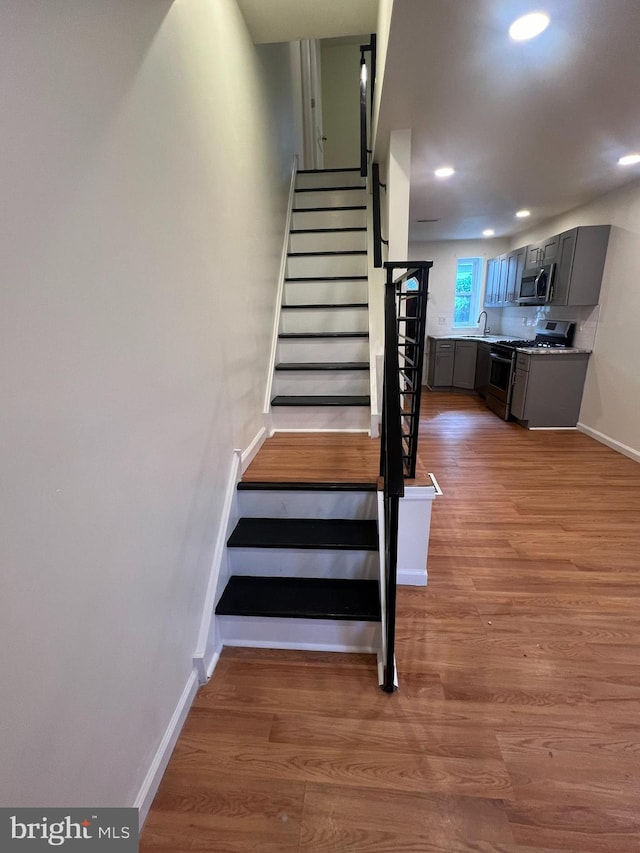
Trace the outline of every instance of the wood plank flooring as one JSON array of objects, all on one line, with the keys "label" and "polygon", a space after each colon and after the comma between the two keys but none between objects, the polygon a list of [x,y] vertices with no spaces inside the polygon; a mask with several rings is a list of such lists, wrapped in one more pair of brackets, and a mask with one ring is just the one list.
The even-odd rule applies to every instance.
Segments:
[{"label": "wood plank flooring", "polygon": [[376,483],[379,473],[380,441],[371,439],[366,433],[278,433],[266,440],[256,457],[244,473],[243,480],[250,482],[296,481],[335,482],[359,482]]},{"label": "wood plank flooring", "polygon": [[[427,588],[399,588],[397,658],[401,690],[390,696],[377,690],[372,656],[226,649],[210,683],[199,693],[151,811],[141,842],[142,853],[194,851],[356,851],[360,853],[638,853],[640,840],[640,466],[577,432],[530,432],[499,420],[474,397],[427,393],[423,406],[418,469],[435,472],[444,491],[433,509]],[[308,469],[308,457],[289,467],[292,480]],[[345,479],[357,479],[357,463]]]}]

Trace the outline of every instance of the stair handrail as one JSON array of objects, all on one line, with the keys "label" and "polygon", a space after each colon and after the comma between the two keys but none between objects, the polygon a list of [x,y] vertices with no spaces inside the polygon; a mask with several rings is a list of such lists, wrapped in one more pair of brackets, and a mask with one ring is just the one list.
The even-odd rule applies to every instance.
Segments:
[{"label": "stair handrail", "polygon": [[[369,45],[360,45],[360,173],[362,177],[367,177],[368,171],[368,155],[371,151],[368,146],[369,135],[367,131],[367,84],[369,79],[370,105],[370,113],[369,130],[373,115],[376,69],[376,56],[377,48],[376,35],[371,33]],[[370,70],[367,72],[367,64],[365,56],[366,52],[370,53]]]},{"label": "stair handrail", "polygon": [[389,244],[382,238],[381,225],[380,188],[385,185],[380,183],[379,172],[379,164],[376,162],[372,162],[371,167],[372,212],[373,246],[373,264],[375,268],[382,268],[382,243]]},{"label": "stair handrail", "polygon": [[[395,644],[399,502],[404,495],[405,479],[415,475],[422,370],[429,271],[433,265],[432,261],[397,261],[383,263],[386,271],[384,328],[385,332],[380,471],[383,481],[385,568],[384,660],[383,691],[391,693],[396,689]],[[410,398],[409,420],[412,431],[408,447],[413,455],[413,462],[404,447],[403,420],[406,416],[403,395]],[[407,391],[408,372],[413,376],[412,388]],[[394,272],[400,268],[406,271],[394,280]],[[413,358],[407,355],[410,348]],[[404,322],[403,332],[399,329]]]}]

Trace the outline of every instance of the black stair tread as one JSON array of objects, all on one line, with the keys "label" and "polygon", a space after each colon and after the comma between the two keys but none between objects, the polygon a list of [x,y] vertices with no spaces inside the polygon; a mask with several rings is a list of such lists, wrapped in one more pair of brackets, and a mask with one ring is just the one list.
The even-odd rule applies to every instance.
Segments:
[{"label": "black stair tread", "polygon": [[335,481],[331,482],[311,481],[306,482],[294,481],[290,482],[284,481],[243,481],[237,483],[237,489],[243,491],[251,491],[255,490],[264,491],[322,491],[339,492],[343,491],[352,492],[377,492],[377,484],[373,482],[341,482]]},{"label": "black stair tread", "polygon": [[325,169],[301,169],[297,170],[297,174],[321,174],[326,173],[349,172],[360,172],[360,166],[356,166],[354,167],[335,168]]},{"label": "black stair tread", "polygon": [[366,232],[366,227],[357,227],[338,227],[318,228],[296,229],[290,229],[289,234],[312,234],[341,233],[362,232]]},{"label": "black stair tread", "polygon": [[229,615],[284,618],[301,618],[369,621],[380,622],[379,586],[376,580],[329,579],[315,578],[239,576],[232,575],[216,608],[216,615]]},{"label": "black stair tread", "polygon": [[370,370],[369,362],[284,362],[275,365],[275,370],[282,371],[349,371],[347,370],[361,371]]},{"label": "black stair tread", "polygon": [[364,185],[346,185],[348,186],[340,185],[332,185],[334,186],[329,186],[306,188],[295,188],[295,193],[321,192],[342,191],[346,190],[351,191],[353,190],[360,191],[367,189]]},{"label": "black stair tread", "polygon": [[302,257],[322,257],[345,256],[363,256],[367,254],[367,250],[357,249],[359,250],[339,250],[317,251],[289,252],[286,255],[291,258]]},{"label": "black stair tread", "polygon": [[281,333],[277,336],[281,339],[307,339],[330,338],[369,338],[368,332],[347,332],[297,332]]},{"label": "black stair tread", "polygon": [[339,206],[324,206],[300,208],[292,207],[292,213],[309,212],[325,212],[330,211],[353,210],[366,210],[366,205],[343,205]]},{"label": "black stair tread", "polygon": [[338,550],[360,550],[373,551],[378,549],[377,524],[375,520],[346,519],[266,518],[242,517],[238,522],[227,543],[229,547],[260,548],[291,548],[309,550],[321,549]]},{"label": "black stair tread", "polygon": [[300,303],[296,304],[287,304],[280,306],[284,310],[313,309],[357,309],[368,308],[368,303]]},{"label": "black stair tread", "polygon": [[368,280],[368,275],[351,275],[349,276],[317,276],[289,277],[285,278],[285,282],[326,282],[349,281],[364,281]]},{"label": "black stair tread", "polygon": [[295,396],[286,396],[280,395],[273,398],[271,402],[272,406],[370,406],[370,395],[339,395],[305,396],[301,395]]}]

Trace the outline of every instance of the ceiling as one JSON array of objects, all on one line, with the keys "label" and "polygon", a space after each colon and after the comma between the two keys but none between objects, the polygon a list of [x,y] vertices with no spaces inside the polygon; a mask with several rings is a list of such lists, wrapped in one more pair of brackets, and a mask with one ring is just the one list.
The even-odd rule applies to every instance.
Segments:
[{"label": "ceiling", "polygon": [[238,4],[242,12],[252,37],[255,43],[286,42],[301,39],[318,39],[360,34],[364,32],[376,32],[378,0],[238,0]]},{"label": "ceiling", "polygon": [[[485,228],[494,228],[497,237],[510,235],[586,202],[608,190],[640,177],[640,165],[624,168],[616,164],[619,157],[640,147],[640,0],[490,0],[394,0],[375,156],[382,163],[390,129],[412,128],[410,235],[411,240],[479,238]],[[514,43],[507,34],[510,23],[522,13],[542,9],[551,16],[551,24],[542,35],[528,42]],[[453,165],[457,174],[446,180],[436,179],[434,170],[443,165]],[[531,210],[531,218],[517,221],[513,214],[522,207]],[[419,224],[418,219],[434,219],[438,222]]]}]

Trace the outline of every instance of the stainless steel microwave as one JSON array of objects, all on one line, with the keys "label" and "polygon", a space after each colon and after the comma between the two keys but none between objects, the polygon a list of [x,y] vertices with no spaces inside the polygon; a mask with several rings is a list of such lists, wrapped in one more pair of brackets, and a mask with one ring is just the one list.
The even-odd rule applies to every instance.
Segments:
[{"label": "stainless steel microwave", "polygon": [[551,301],[553,294],[553,283],[556,265],[553,263],[548,264],[544,264],[537,268],[524,271],[519,288],[518,299],[518,303],[522,305],[542,305]]}]

